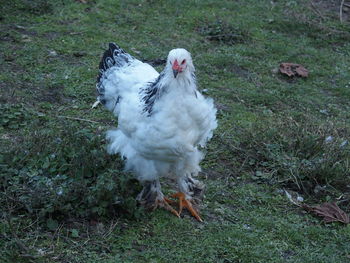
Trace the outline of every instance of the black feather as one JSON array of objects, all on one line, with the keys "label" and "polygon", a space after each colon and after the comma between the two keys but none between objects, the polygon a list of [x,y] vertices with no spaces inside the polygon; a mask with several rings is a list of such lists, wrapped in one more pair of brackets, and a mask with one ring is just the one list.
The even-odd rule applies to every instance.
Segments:
[{"label": "black feather", "polygon": [[103,76],[106,71],[110,68],[114,66],[121,67],[126,65],[130,63],[134,58],[129,54],[124,51],[124,50],[114,43],[109,43],[109,49],[105,51],[99,65],[99,74],[97,78],[97,83],[100,83]]},{"label": "black feather", "polygon": [[[106,77],[106,73],[110,68],[115,67],[124,67],[130,65],[130,64],[134,59],[131,55],[125,52],[124,50],[114,43],[109,43],[109,49],[105,51],[101,60],[99,64],[99,74],[98,74],[96,87],[99,97],[99,99],[102,104],[106,104],[108,98],[104,98],[105,90],[104,86],[102,82]],[[119,101],[120,97],[118,97],[116,101],[116,105]]]},{"label": "black feather", "polygon": [[[146,87],[141,90],[142,101],[144,102],[143,111],[144,112],[148,114],[148,117],[152,115],[153,108],[155,103],[162,95],[167,89],[163,85],[162,78],[164,78],[165,72],[166,71],[162,71],[158,77],[154,82],[150,82]],[[196,77],[194,73],[191,74],[192,80],[188,80],[193,82],[196,83]],[[196,90],[194,94],[197,99],[197,95]]]},{"label": "black feather", "polygon": [[165,74],[163,70],[154,82],[150,82],[146,87],[141,90],[142,101],[144,102],[143,112],[147,113],[149,117],[150,116],[151,116],[155,102],[156,102],[165,90],[165,89],[162,85],[162,81],[161,81]]}]

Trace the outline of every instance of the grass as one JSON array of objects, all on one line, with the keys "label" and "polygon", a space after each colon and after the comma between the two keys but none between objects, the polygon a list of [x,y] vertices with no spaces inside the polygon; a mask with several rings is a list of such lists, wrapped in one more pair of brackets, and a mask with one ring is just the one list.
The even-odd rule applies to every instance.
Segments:
[{"label": "grass", "polygon": [[[0,240],[1,262],[275,262],[349,262],[349,225],[327,224],[292,205],[284,195],[283,188],[298,192],[309,205],[335,200],[349,214],[350,184],[349,68],[350,43],[349,22],[339,23],[337,1],[251,1],[116,1],[112,0],[90,1],[42,1],[15,0],[2,2],[0,6],[0,92]],[[116,42],[136,57],[149,61],[163,61],[171,48],[182,47],[191,51],[195,63],[200,89],[215,100],[218,110],[219,127],[208,147],[201,178],[207,186],[200,212],[205,220],[202,224],[185,214],[181,220],[162,210],[146,213],[136,205],[135,197],[141,186],[121,169],[123,165],[118,157],[106,155],[104,132],[116,124],[112,115],[101,107],[95,110],[90,109],[96,95],[94,88],[99,60],[109,41]],[[287,78],[276,71],[281,62],[300,63],[310,71],[309,78]],[[166,186],[167,193],[172,191],[171,184]]]}]

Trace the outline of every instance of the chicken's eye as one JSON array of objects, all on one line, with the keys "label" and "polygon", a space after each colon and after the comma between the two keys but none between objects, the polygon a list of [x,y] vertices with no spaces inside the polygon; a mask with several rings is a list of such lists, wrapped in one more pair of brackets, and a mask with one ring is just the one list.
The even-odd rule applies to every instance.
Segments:
[{"label": "chicken's eye", "polygon": [[185,58],[181,63],[181,65],[185,64],[186,60]]}]

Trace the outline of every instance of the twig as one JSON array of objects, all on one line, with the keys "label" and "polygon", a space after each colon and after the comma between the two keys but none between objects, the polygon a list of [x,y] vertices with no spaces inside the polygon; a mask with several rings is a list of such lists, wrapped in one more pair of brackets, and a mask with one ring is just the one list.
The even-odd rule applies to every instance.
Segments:
[{"label": "twig", "polygon": [[38,257],[29,253],[30,249],[24,244],[18,236],[12,224],[11,219],[9,215],[5,215],[5,218],[9,227],[10,232],[14,241],[22,252],[20,255],[23,257],[29,258],[31,259],[35,259]]},{"label": "twig", "polygon": [[321,12],[319,11],[313,2],[312,0],[311,2],[311,6],[313,10],[314,10],[316,14],[320,16],[321,18],[325,20],[325,18]]},{"label": "twig", "polygon": [[115,224],[112,220],[111,226],[110,224],[109,230],[107,230],[103,235],[104,240],[106,238],[113,232],[116,227],[118,223],[118,221],[115,222]]},{"label": "twig", "polygon": [[340,22],[343,23],[343,12],[344,0],[342,0],[341,3],[339,13],[340,18]]},{"label": "twig", "polygon": [[74,117],[72,117],[59,115],[56,117],[69,119],[73,120],[82,121],[93,123],[98,123],[96,124],[101,123],[96,121],[85,119]]}]

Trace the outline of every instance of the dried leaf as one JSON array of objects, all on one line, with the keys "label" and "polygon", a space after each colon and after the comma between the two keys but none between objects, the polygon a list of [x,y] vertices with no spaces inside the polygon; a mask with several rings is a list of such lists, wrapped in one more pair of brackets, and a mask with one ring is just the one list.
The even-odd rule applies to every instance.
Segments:
[{"label": "dried leaf", "polygon": [[304,209],[315,214],[316,215],[322,217],[325,223],[338,222],[345,223],[343,224],[348,224],[349,222],[349,217],[344,211],[339,208],[335,202],[331,203],[326,202],[318,206],[312,207],[308,205],[304,204],[302,206]]},{"label": "dried leaf", "polygon": [[304,77],[308,77],[308,70],[301,65],[300,64],[288,63],[281,63],[279,69],[281,73],[286,75],[290,77],[297,76]]}]

